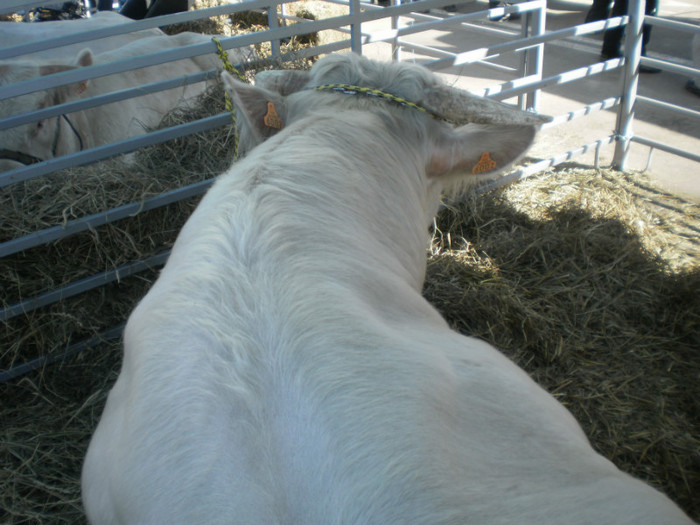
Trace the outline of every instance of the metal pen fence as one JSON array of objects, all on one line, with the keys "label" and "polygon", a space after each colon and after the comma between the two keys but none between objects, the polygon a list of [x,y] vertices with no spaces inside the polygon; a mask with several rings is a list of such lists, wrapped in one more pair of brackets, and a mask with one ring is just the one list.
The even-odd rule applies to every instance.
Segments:
[{"label": "metal pen fence", "polygon": [[[614,132],[574,149],[562,152],[520,168],[484,187],[483,191],[526,177],[590,151],[598,151],[603,144],[617,144],[615,164],[624,169],[629,143],[633,141],[700,161],[700,156],[630,134],[635,103],[654,104],[698,118],[700,113],[635,95],[639,63],[696,74],[697,70],[640,56],[642,24],[644,20],[642,0],[630,0],[630,15],[546,32],[546,0],[537,0],[465,14],[447,14],[443,8],[456,4],[455,0],[424,0],[381,7],[357,0],[331,0],[347,9],[348,13],[319,20],[308,20],[286,13],[287,0],[252,0],[244,2],[138,21],[0,48],[0,60],[17,59],[26,54],[141,30],[217,16],[259,10],[267,12],[269,30],[220,39],[222,47],[228,50],[270,41],[273,56],[281,61],[314,56],[346,49],[362,54],[365,46],[382,43],[392,48],[392,59],[402,60],[407,52],[423,54],[425,67],[438,72],[475,63],[512,74],[514,78],[485,89],[483,95],[501,100],[515,98],[522,109],[537,111],[540,90],[595,76],[608,71],[624,68],[624,82],[618,94],[554,117],[548,128],[585,117],[595,112],[618,108],[618,126]],[[208,117],[0,173],[0,190],[62,169],[92,163],[186,135],[230,124],[230,114],[222,113]],[[40,230],[0,243],[0,259],[57,240],[204,193],[213,181],[209,179],[159,195]],[[172,61],[216,52],[216,43],[208,42],[54,74],[39,78],[0,86],[0,101],[58,86]],[[619,25],[627,25],[625,57],[608,60],[544,77],[545,43],[596,33]],[[167,250],[145,259],[134,261],[19,301],[0,308],[0,323],[14,318],[164,263],[168,254]],[[197,74],[168,79],[142,86],[0,119],[0,130],[93,107],[213,78],[219,73],[213,70]],[[451,51],[417,43],[410,37],[435,29],[447,31],[475,31],[497,36],[505,41],[475,49]],[[76,344],[47,349],[43,355],[0,372],[0,383],[96,344],[101,337],[94,337]],[[335,31],[338,40],[284,55],[279,44],[283,39],[320,31]],[[523,18],[519,30],[507,32],[488,23],[489,18],[518,13]],[[40,6],[45,1],[9,0],[0,7],[0,14]],[[517,55],[518,67],[503,66],[495,60],[506,54]],[[102,337],[117,337],[122,332],[120,325],[103,332]],[[652,24],[679,24],[646,16]],[[681,23],[683,31],[698,32],[699,28]],[[373,23],[379,23],[381,28],[368,28]]]},{"label": "metal pen fence", "polygon": [[700,122],[700,112],[648,97],[637,95],[639,69],[640,65],[656,67],[662,70],[677,72],[689,75],[697,75],[699,70],[666,60],[660,60],[642,56],[642,29],[644,24],[668,27],[687,34],[700,34],[700,26],[645,15],[644,11],[645,3],[641,0],[632,0],[629,5],[629,19],[625,36],[625,65],[622,90],[623,101],[618,117],[616,129],[616,148],[613,164],[623,171],[627,164],[630,145],[633,141],[648,146],[650,149],[648,165],[651,160],[651,155],[654,149],[662,150],[700,163],[700,153],[685,151],[670,145],[634,134],[632,128],[635,107],[639,103],[651,105],[691,117]]}]

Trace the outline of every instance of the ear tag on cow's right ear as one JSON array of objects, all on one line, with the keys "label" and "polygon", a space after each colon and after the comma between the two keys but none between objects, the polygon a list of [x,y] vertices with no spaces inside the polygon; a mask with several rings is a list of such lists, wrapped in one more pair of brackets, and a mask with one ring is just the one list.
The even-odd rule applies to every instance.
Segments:
[{"label": "ear tag on cow's right ear", "polygon": [[490,156],[489,152],[484,152],[481,156],[479,160],[472,170],[472,174],[477,174],[489,171],[495,169],[497,164]]},{"label": "ear tag on cow's right ear", "polygon": [[281,119],[277,113],[273,102],[267,102],[267,113],[264,117],[264,123],[267,127],[279,130],[283,128],[283,123]]}]

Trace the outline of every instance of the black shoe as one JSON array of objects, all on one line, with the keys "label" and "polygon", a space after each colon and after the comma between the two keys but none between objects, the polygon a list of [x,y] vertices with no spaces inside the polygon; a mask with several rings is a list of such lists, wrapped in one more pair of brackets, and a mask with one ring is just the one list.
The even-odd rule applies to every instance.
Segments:
[{"label": "black shoe", "polygon": [[591,8],[587,14],[585,18],[585,23],[588,23],[602,20],[606,20],[610,16],[609,12],[602,10],[596,10],[595,8]]},{"label": "black shoe", "polygon": [[649,74],[656,74],[661,72],[662,70],[658,68],[653,67],[639,64],[639,71],[640,73]]},{"label": "black shoe", "polygon": [[[508,4],[502,0],[489,0],[489,9],[500,7],[504,7]],[[508,13],[500,16],[489,16],[489,21],[496,21],[500,22],[508,20],[512,16]]]},{"label": "black shoe", "polygon": [[697,95],[695,96],[700,96],[700,86],[697,85],[693,79],[689,79],[685,85],[685,89],[691,93]]},{"label": "black shoe", "polygon": [[619,53],[610,53],[602,51],[600,57],[601,61],[605,61],[616,58],[621,58],[622,54],[618,52]]}]

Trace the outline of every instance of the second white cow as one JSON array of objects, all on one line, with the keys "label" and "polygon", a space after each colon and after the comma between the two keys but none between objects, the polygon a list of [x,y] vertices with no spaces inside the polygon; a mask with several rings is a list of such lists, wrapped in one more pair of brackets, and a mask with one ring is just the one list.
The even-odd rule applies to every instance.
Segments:
[{"label": "second white cow", "polygon": [[[0,49],[7,48],[54,38],[131,23],[131,19],[112,11],[98,11],[89,18],[84,18],[72,20],[59,20],[36,23],[0,22]],[[20,61],[40,59],[59,58],[75,55],[85,47],[90,47],[93,53],[97,54],[118,49],[135,41],[143,38],[155,36],[165,36],[164,32],[157,28],[151,28],[94,40],[87,44],[85,42],[50,48],[22,55],[15,59]]]},{"label": "second white cow", "polygon": [[224,77],[259,145],[218,179],[184,227],[157,282],[131,315],[124,334],[124,362],[89,448],[82,476],[83,501],[92,524],[389,525],[493,525],[690,524],[690,520],[666,496],[625,474],[593,450],[571,413],[488,343],[455,333],[421,294],[426,264],[427,230],[444,189],[454,183],[494,174],[512,164],[530,145],[542,119],[443,85],[436,76],[417,66],[373,62],[350,54],[322,58],[309,73],[289,71],[263,74],[255,88]]},{"label": "second white cow", "polygon": [[[0,171],[90,148],[144,133],[158,125],[165,114],[177,107],[185,107],[206,89],[207,83],[200,83],[120,101],[0,131]],[[107,76],[28,94],[0,101],[0,117],[12,116],[74,100],[117,91],[184,75],[198,73],[222,67],[217,54],[208,54]],[[210,41],[212,36],[193,33],[181,33],[173,36],[162,35],[142,38],[114,50],[95,55],[88,49],[79,52],[74,60],[56,59],[42,59],[0,62],[0,86],[72,69],[132,58],[142,55]],[[231,62],[237,63],[249,58],[249,50],[236,49],[229,52]]]}]

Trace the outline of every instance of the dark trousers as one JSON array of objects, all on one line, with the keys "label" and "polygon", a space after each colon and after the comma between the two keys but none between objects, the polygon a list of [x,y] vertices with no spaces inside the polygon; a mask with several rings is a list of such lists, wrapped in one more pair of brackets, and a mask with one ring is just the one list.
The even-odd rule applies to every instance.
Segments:
[{"label": "dark trousers", "polygon": [[[590,22],[619,16],[626,15],[628,11],[628,0],[594,0],[593,4],[586,17],[586,22]],[[621,48],[624,31],[624,27],[617,27],[605,31],[601,54],[607,57],[616,57],[621,56],[622,52]],[[646,55],[646,46],[650,38],[651,32],[651,26],[645,24],[643,27],[642,50],[642,54]],[[645,14],[650,15],[655,15],[658,10],[658,0],[647,0],[645,6]]]},{"label": "dark trousers", "polygon": [[145,0],[127,0],[120,10],[120,14],[133,19],[140,19],[186,11],[188,8],[188,0],[154,0],[148,9]]},{"label": "dark trousers", "polygon": [[100,11],[111,11],[112,9],[113,0],[89,0],[90,8],[96,8]]}]

